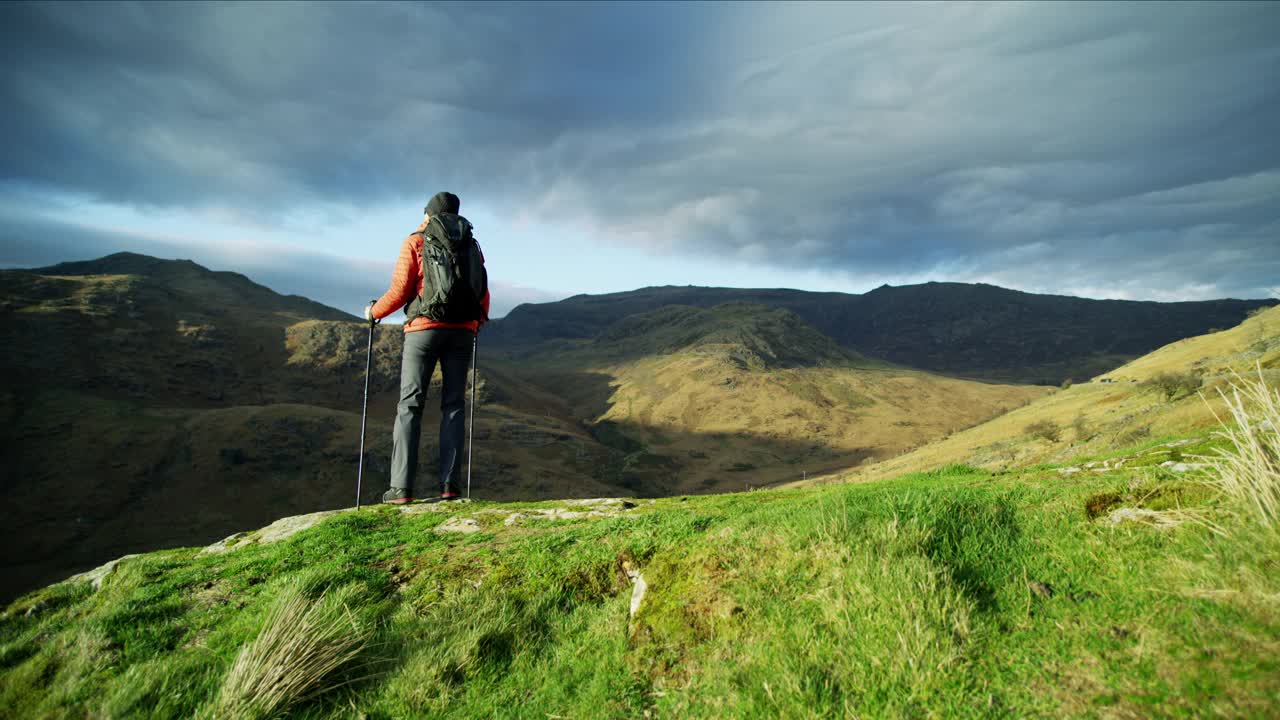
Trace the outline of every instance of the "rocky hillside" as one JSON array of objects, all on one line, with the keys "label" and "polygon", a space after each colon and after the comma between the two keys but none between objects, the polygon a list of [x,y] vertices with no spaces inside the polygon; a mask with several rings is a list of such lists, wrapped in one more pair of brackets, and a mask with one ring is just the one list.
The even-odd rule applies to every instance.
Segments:
[{"label": "rocky hillside", "polygon": [[[184,261],[165,261],[128,254],[38,270],[0,272],[0,341],[8,350],[0,359],[3,376],[0,485],[6,492],[4,523],[0,523],[0,599],[122,554],[207,540],[284,515],[348,506],[354,502],[367,327],[343,313],[304,299],[281,296],[234,273],[213,272]],[[602,494],[614,489],[584,472],[565,472],[602,463],[610,454],[561,409],[563,403],[538,388],[486,367],[478,390],[484,411],[477,419],[473,479],[486,497],[507,499]],[[386,487],[402,338],[399,326],[376,331],[364,500],[375,501]],[[434,454],[435,432],[423,432],[423,456]],[[439,416],[433,404],[423,420],[430,428]]]},{"label": "rocky hillside", "polygon": [[20,400],[29,394],[57,387],[152,403],[187,406],[229,402],[257,404],[295,400],[286,387],[272,381],[272,370],[285,360],[280,341],[287,326],[308,319],[353,320],[350,315],[301,298],[281,296],[234,273],[214,273],[187,261],[166,261],[126,254],[109,256],[99,263],[71,263],[33,271],[0,271],[4,290],[0,298],[0,340],[10,349],[0,360],[8,391]]},{"label": "rocky hillside", "polygon": [[519,306],[490,329],[489,343],[517,356],[538,351],[545,345],[592,337],[626,316],[646,313],[671,304],[707,308],[729,302],[751,302],[789,310],[846,349],[895,364],[959,376],[1056,385],[1066,378],[1082,379],[1103,372],[1172,341],[1239,324],[1249,310],[1277,303],[1273,300],[1225,300],[1173,303],[1097,300],[1025,293],[982,284],[931,283],[900,287],[885,286],[861,295],[798,291],[687,287],[663,287],[600,295],[580,295],[559,302]]},{"label": "rocky hillside", "polygon": [[[589,342],[564,345],[580,363],[587,355],[600,360],[620,361],[683,353],[719,358],[741,368],[762,370],[804,367],[884,367],[885,363],[871,360],[843,348],[792,312],[755,303],[734,302],[706,309],[689,306],[669,305],[650,312],[627,316],[605,328]],[[557,357],[559,348],[547,347],[538,357],[542,361]]]}]

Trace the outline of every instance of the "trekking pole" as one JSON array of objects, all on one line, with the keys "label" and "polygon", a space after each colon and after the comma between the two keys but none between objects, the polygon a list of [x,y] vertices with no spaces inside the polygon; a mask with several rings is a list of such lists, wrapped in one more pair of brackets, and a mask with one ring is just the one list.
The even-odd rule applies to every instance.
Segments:
[{"label": "trekking pole", "polygon": [[468,456],[467,463],[467,483],[466,498],[470,499],[470,493],[472,469],[472,451],[474,430],[476,387],[477,378],[476,373],[476,364],[478,341],[478,331],[473,340],[472,375],[471,402],[467,452]]},{"label": "trekking pole", "polygon": [[[366,432],[368,392],[374,329],[377,320],[369,319],[369,330],[364,389],[364,396],[362,408],[362,417],[357,482],[356,510],[360,509],[365,438]],[[371,301],[372,304],[377,301]]]}]

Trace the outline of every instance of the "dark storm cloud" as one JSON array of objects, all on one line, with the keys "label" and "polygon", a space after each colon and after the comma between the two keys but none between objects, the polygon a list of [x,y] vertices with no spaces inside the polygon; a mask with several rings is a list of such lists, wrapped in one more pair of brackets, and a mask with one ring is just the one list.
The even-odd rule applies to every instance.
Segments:
[{"label": "dark storm cloud", "polygon": [[506,212],[548,215],[590,230],[599,240],[790,267],[843,270],[862,278],[882,276],[984,280],[1026,289],[1140,297],[1258,296],[1280,276],[1280,40],[1280,5],[1272,3],[1082,4],[540,4],[389,5],[271,4],[45,4],[4,6],[0,172],[6,180],[90,193],[111,202],[168,206],[232,205],[265,215],[318,204],[415,199],[444,184]]},{"label": "dark storm cloud", "polygon": [[[662,43],[679,46],[694,26],[660,27],[660,13],[636,6],[608,12],[577,6],[470,4],[460,6],[289,4],[284,3],[168,4],[45,3],[5,7],[2,81],[7,145],[0,168],[3,176],[89,191],[108,201],[159,205],[229,202],[278,208],[294,203],[371,201],[395,194],[425,195],[441,176],[469,189],[518,185],[539,173],[559,173],[558,167],[530,167],[527,153],[555,145],[558,138],[588,129],[638,127],[676,115],[675,94],[636,94],[615,79],[625,76],[647,89],[689,80],[676,69],[688,62]],[[636,42],[631,32],[648,33],[650,41]]]}]

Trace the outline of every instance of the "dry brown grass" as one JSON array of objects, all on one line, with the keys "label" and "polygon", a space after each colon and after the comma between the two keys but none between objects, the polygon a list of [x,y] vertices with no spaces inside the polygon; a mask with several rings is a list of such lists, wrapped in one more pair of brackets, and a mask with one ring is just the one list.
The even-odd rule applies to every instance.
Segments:
[{"label": "dry brown grass", "polygon": [[314,599],[307,596],[299,583],[283,591],[268,617],[258,637],[241,651],[223,683],[215,709],[215,716],[221,718],[263,718],[275,716],[291,705],[335,687],[331,680],[335,672],[359,658],[372,637],[373,627],[354,618],[349,606],[351,593],[325,593]]},{"label": "dry brown grass", "polygon": [[[1183,397],[1168,403],[1163,396],[1145,390],[1142,383],[1162,373],[1195,372],[1204,376],[1208,387],[1227,386],[1232,375],[1260,365],[1264,376],[1274,385],[1280,366],[1280,306],[1257,313],[1233,329],[1180,340],[1107,373],[1115,383],[1081,382],[982,424],[933,442],[902,456],[818,478],[811,475],[809,482],[876,479],[961,462],[989,469],[1046,462],[1068,462],[1078,455],[1107,452],[1152,438],[1203,431],[1216,427],[1215,414],[1225,407],[1226,396],[1215,393],[1202,402],[1193,397]],[[1049,444],[1026,434],[1027,425],[1043,420],[1077,428],[1076,442]]]},{"label": "dry brown grass", "polygon": [[1280,335],[1280,307],[1274,307],[1253,315],[1237,326],[1221,331],[1174,342],[1105,374],[1109,377],[1142,381],[1148,380],[1162,373],[1198,372],[1207,379],[1212,376],[1245,371],[1259,361],[1264,368],[1273,366],[1280,357],[1280,345],[1275,341]]},{"label": "dry brown grass", "polygon": [[[600,418],[623,426],[654,453],[682,460],[671,480],[675,492],[742,490],[747,482],[757,486],[802,479],[854,466],[868,459],[882,460],[990,419],[1051,392],[1049,388],[968,381],[898,368],[793,368],[753,371],[735,368],[719,360],[690,354],[677,354],[593,368],[612,379],[611,394]],[[733,470],[744,465],[752,466],[747,480]]]},{"label": "dry brown grass", "polygon": [[1259,366],[1257,381],[1237,376],[1228,391],[1217,390],[1230,414],[1229,420],[1220,420],[1222,427],[1216,434],[1228,440],[1230,445],[1205,458],[1212,466],[1211,481],[1250,518],[1274,535],[1280,535],[1280,391],[1270,387]]}]

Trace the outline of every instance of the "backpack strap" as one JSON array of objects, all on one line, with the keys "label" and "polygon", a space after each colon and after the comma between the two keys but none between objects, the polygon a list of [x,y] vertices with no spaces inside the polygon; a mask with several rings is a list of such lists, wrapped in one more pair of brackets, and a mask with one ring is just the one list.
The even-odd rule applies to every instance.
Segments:
[{"label": "backpack strap", "polygon": [[405,308],[406,324],[425,314],[425,309],[426,302],[423,294],[428,286],[426,249],[427,243],[434,241],[424,229],[409,234],[419,236],[419,241],[416,250],[419,261],[419,269],[422,276],[422,281],[414,298]]},{"label": "backpack strap", "polygon": [[[405,326],[421,315],[422,299],[422,285],[420,285],[412,300],[404,307],[405,317]],[[415,236],[419,236],[416,252],[419,262],[419,270],[423,275],[425,284],[425,263],[424,252],[425,236],[423,231],[419,230],[410,233],[410,237]]]}]

